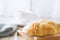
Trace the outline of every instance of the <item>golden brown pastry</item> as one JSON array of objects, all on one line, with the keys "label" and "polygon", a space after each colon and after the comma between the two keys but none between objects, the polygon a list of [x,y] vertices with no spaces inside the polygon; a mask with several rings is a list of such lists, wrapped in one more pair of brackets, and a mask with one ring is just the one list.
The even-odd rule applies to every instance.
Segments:
[{"label": "golden brown pastry", "polygon": [[57,24],[57,30],[60,35],[60,24]]},{"label": "golden brown pastry", "polygon": [[57,35],[59,32],[60,34],[60,24],[55,23],[55,22],[48,21],[42,20],[44,21],[37,21],[32,23],[25,27],[29,27],[25,29],[27,30],[24,30],[25,33],[35,36],[46,36]]},{"label": "golden brown pastry", "polygon": [[57,30],[56,27],[53,26],[48,24],[44,24],[43,26],[42,24],[42,31],[43,29],[42,33],[43,31],[43,36],[48,36],[57,34]]},{"label": "golden brown pastry", "polygon": [[50,22],[46,22],[49,24],[55,26],[57,24],[54,22],[48,21]]},{"label": "golden brown pastry", "polygon": [[[37,22],[31,24],[31,29],[27,30],[27,32],[28,34],[35,35],[39,36],[39,25],[41,25]],[[32,28],[32,26],[33,26],[33,27]]]}]

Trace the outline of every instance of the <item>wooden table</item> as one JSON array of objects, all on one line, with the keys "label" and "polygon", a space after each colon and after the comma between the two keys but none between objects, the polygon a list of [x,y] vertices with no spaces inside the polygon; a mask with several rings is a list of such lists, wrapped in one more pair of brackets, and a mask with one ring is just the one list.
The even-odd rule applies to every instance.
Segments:
[{"label": "wooden table", "polygon": [[[18,35],[18,40],[25,40],[27,39],[23,37]],[[18,30],[20,30],[24,27],[19,26],[21,27],[18,27]]]},{"label": "wooden table", "polygon": [[18,40],[27,40],[27,39],[20,36],[18,36]]}]

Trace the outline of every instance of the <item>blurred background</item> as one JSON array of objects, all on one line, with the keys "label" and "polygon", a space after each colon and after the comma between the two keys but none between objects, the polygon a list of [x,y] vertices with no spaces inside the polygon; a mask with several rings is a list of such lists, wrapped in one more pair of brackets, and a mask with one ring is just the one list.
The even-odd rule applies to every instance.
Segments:
[{"label": "blurred background", "polygon": [[[0,0],[0,24],[3,24],[3,25],[6,24],[5,26],[3,26],[3,27],[1,26],[0,27],[1,27],[5,29],[11,26],[13,29],[17,29],[17,25],[18,25],[18,28],[23,26],[29,22],[33,21],[33,20],[37,20],[37,19],[43,18],[43,17],[57,17],[60,18],[60,0]],[[13,26],[13,25],[16,25],[16,27]],[[9,25],[9,24],[11,24]],[[7,27],[5,28],[5,27]],[[4,31],[4,30],[2,29]],[[13,25],[12,24],[13,24]],[[8,25],[8,26],[7,25]],[[6,35],[5,36],[6,36]]]},{"label": "blurred background", "polygon": [[[17,23],[19,24],[20,23],[23,21],[24,24],[26,20],[30,21],[35,19],[39,19],[41,16],[46,16],[46,17],[49,16],[49,17],[60,17],[60,11],[59,10],[60,10],[60,0],[0,0],[0,23],[8,23],[9,21],[11,22],[12,21],[12,23],[15,23],[15,24]],[[18,19],[20,22],[16,22]],[[21,20],[21,21],[20,20]],[[7,21],[8,21],[8,22]],[[15,22],[16,22],[16,23]]]},{"label": "blurred background", "polygon": [[0,23],[6,23],[10,21],[11,20],[16,20],[18,18],[15,18],[19,15],[15,12],[23,10],[24,11],[29,11],[30,9],[30,0],[0,0]]}]

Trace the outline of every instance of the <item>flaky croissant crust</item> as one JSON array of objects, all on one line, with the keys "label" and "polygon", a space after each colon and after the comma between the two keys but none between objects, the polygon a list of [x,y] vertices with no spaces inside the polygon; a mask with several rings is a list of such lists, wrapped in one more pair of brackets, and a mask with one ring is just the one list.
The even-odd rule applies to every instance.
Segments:
[{"label": "flaky croissant crust", "polygon": [[44,20],[42,21],[38,20],[40,21],[38,21],[31,23],[30,28],[29,27],[26,31],[26,33],[34,36],[48,36],[60,34],[60,24],[53,22]]}]

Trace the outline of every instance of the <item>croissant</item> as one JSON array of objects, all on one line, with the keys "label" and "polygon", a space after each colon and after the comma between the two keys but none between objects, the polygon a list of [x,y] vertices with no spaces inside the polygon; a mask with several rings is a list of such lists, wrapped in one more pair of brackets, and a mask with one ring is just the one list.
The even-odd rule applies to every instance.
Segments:
[{"label": "croissant", "polygon": [[[55,22],[51,22],[51,21],[45,21],[44,19],[43,21],[36,21],[36,22],[33,22],[27,26],[25,26],[29,28],[26,28],[26,29],[25,28],[21,29],[24,30],[25,33],[30,35],[33,35],[33,36],[52,36],[52,35],[56,35],[57,34],[60,33],[60,24],[56,24]],[[25,30],[24,29],[25,29]]]},{"label": "croissant", "polygon": [[60,24],[57,24],[57,30],[60,35]]},{"label": "croissant", "polygon": [[43,32],[42,30],[43,34],[42,36],[48,36],[57,34],[57,30],[56,27],[53,26],[48,24],[44,24],[43,26],[42,24],[42,28]]}]

